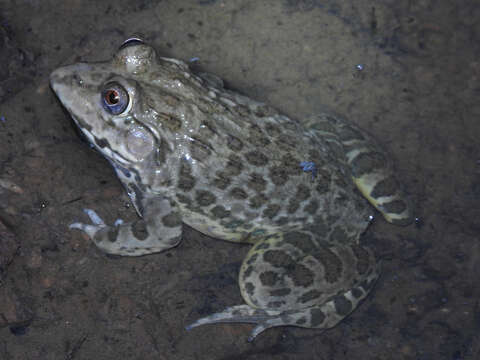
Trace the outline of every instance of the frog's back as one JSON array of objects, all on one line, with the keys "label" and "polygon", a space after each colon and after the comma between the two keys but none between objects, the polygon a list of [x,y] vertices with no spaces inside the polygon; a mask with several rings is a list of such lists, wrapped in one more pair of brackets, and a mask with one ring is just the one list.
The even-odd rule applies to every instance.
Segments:
[{"label": "frog's back", "polygon": [[[235,241],[255,241],[257,235],[263,235],[293,228],[323,227],[332,233],[344,233],[345,241],[356,239],[359,232],[365,228],[371,213],[365,200],[355,190],[343,150],[334,137],[326,137],[279,113],[267,106],[225,89],[209,91],[210,101],[215,104],[195,111],[202,111],[201,122],[189,145],[189,153],[179,165],[177,184],[177,198],[183,209],[185,222],[201,231],[213,236]],[[207,112],[215,108],[214,114]]]}]

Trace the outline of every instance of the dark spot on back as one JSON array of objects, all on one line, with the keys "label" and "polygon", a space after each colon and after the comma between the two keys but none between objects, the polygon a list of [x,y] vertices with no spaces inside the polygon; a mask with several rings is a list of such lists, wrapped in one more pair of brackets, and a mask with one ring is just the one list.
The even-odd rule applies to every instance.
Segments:
[{"label": "dark spot on back", "polygon": [[296,198],[292,198],[294,199],[290,199],[289,203],[287,207],[287,211],[290,215],[291,214],[297,211],[299,207],[299,203]]},{"label": "dark spot on back", "polygon": [[265,195],[261,193],[259,194],[254,195],[256,196],[251,197],[249,201],[249,205],[250,207],[255,209],[259,208],[267,202],[267,199]]},{"label": "dark spot on back", "polygon": [[178,130],[181,129],[182,124],[181,120],[177,118],[177,117],[170,114],[160,113],[158,117],[158,121],[165,125],[169,130],[173,132]]},{"label": "dark spot on back", "polygon": [[287,224],[290,220],[290,218],[286,216],[283,216],[279,218],[274,222],[278,225],[283,225]]},{"label": "dark spot on back", "polygon": [[230,211],[225,209],[223,206],[219,205],[216,206],[210,210],[213,215],[217,218],[224,218],[230,216],[231,212]]},{"label": "dark spot on back", "polygon": [[216,198],[214,194],[208,191],[202,190],[197,190],[196,193],[196,199],[197,203],[201,206],[207,206],[212,204],[215,202]]},{"label": "dark spot on back", "polygon": [[272,123],[266,123],[264,126],[266,131],[270,136],[275,137],[279,136],[281,133],[282,132],[280,126],[276,124]]},{"label": "dark spot on back", "polygon": [[257,173],[253,172],[255,173],[251,173],[249,179],[247,183],[248,187],[258,192],[261,192],[265,190],[266,186],[266,181],[261,174]]},{"label": "dark spot on back", "polygon": [[231,196],[235,198],[236,199],[241,199],[239,200],[245,199],[249,196],[247,194],[242,188],[236,187],[230,191]]},{"label": "dark spot on back", "polygon": [[283,156],[281,161],[283,167],[287,173],[287,174],[292,175],[297,175],[301,174],[300,161],[291,154],[287,153],[287,154]]},{"label": "dark spot on back", "polygon": [[314,163],[318,166],[316,167],[320,167],[319,164],[321,161],[322,157],[319,151],[315,149],[310,149],[308,153],[311,161],[316,162]]},{"label": "dark spot on back", "polygon": [[299,201],[303,201],[308,199],[310,196],[310,190],[308,186],[304,184],[299,184],[297,190],[296,197]]},{"label": "dark spot on back", "polygon": [[310,235],[300,232],[294,231],[292,232],[288,232],[284,234],[283,241],[289,244],[302,251],[306,255],[311,254],[315,252],[316,248],[312,240]]},{"label": "dark spot on back", "polygon": [[232,136],[233,135],[228,135],[227,140],[227,146],[233,151],[238,152],[243,148],[243,144],[241,140],[236,137]]},{"label": "dark spot on back", "polygon": [[192,158],[199,161],[204,161],[211,155],[212,151],[212,147],[208,141],[209,140],[203,139],[202,139],[198,136],[192,135],[191,137],[192,141],[190,143],[190,150]]},{"label": "dark spot on back", "polygon": [[240,174],[242,170],[243,166],[242,163],[242,159],[238,156],[234,154],[233,154],[229,156],[225,170],[225,172],[228,177],[232,177]]},{"label": "dark spot on back", "polygon": [[242,117],[246,117],[249,116],[250,112],[250,110],[245,106],[240,104],[236,104],[238,105],[234,106],[233,111],[234,109],[236,113]]},{"label": "dark spot on back", "polygon": [[265,210],[263,212],[263,216],[273,219],[277,214],[281,208],[282,207],[278,204],[269,204]]},{"label": "dark spot on back", "polygon": [[180,169],[179,171],[178,188],[184,191],[189,191],[193,188],[195,184],[195,180],[192,174],[191,170],[191,166],[188,162],[184,160],[185,161],[181,161]]},{"label": "dark spot on back", "polygon": [[215,186],[220,189],[225,190],[231,182],[231,179],[226,172],[222,171],[218,171],[217,170],[215,179],[213,180],[214,186]]},{"label": "dark spot on back", "polygon": [[256,146],[260,147],[264,147],[270,144],[270,140],[268,138],[263,132],[261,128],[257,125],[256,124],[252,124],[249,130],[249,134],[250,136],[248,140],[250,143]]},{"label": "dark spot on back", "polygon": [[271,180],[274,184],[278,186],[283,185],[287,182],[288,178],[288,175],[284,168],[280,166],[275,166],[270,169],[269,174]]},{"label": "dark spot on back", "polygon": [[297,143],[296,139],[288,134],[284,133],[283,133],[278,136],[278,138],[275,143],[279,148],[287,151],[291,151],[292,150],[296,147]]},{"label": "dark spot on back", "polygon": [[317,192],[321,194],[323,194],[329,191],[330,187],[331,177],[329,172],[325,170],[321,169],[320,170],[319,169],[315,178],[317,183],[316,188]]},{"label": "dark spot on back", "polygon": [[246,160],[251,164],[257,166],[264,166],[268,164],[268,159],[266,155],[259,151],[252,151],[250,152],[249,152],[244,155]]},{"label": "dark spot on back", "polygon": [[187,205],[191,204],[192,200],[188,196],[178,193],[177,194],[177,199],[180,203],[187,204]]}]

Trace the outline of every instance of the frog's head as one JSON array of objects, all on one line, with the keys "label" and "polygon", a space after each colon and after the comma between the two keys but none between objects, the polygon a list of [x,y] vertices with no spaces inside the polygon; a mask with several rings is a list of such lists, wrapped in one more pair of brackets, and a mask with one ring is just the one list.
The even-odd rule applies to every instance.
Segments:
[{"label": "frog's head", "polygon": [[141,170],[143,174],[147,168],[154,170],[166,162],[166,154],[172,153],[179,144],[174,140],[181,138],[178,134],[179,128],[186,128],[180,123],[181,115],[171,115],[182,111],[180,102],[175,100],[175,96],[169,95],[178,90],[178,76],[189,72],[187,65],[182,62],[157,57],[155,50],[138,39],[129,39],[120,48],[111,61],[95,63],[79,63],[59,68],[50,75],[51,86],[80,129],[92,144],[115,165],[132,170]]}]

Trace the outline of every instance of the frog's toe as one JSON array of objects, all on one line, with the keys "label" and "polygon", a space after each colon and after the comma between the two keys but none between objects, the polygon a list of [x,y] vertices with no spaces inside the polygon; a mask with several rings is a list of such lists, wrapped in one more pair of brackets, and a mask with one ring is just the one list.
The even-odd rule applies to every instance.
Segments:
[{"label": "frog's toe", "polygon": [[83,210],[89,217],[93,224],[94,223],[96,225],[105,225],[105,223],[103,220],[94,210],[86,208],[87,209],[83,209]]},{"label": "frog's toe", "polygon": [[103,229],[107,227],[106,225],[91,225],[77,222],[69,225],[69,229],[77,229],[82,231],[88,235],[89,237],[93,239],[98,232]]},{"label": "frog's toe", "polygon": [[227,308],[223,311],[199,319],[186,327],[187,331],[202,325],[218,323],[252,323],[257,325],[253,330],[248,338],[248,341],[253,341],[256,336],[265,330],[271,327],[285,325],[281,319],[282,311],[272,310],[256,309],[246,305],[239,305]]},{"label": "frog's toe", "polygon": [[94,210],[90,209],[84,209],[84,211],[89,217],[93,225],[76,222],[69,225],[69,229],[77,229],[82,231],[88,235],[92,240],[99,231],[108,227],[102,219]]}]

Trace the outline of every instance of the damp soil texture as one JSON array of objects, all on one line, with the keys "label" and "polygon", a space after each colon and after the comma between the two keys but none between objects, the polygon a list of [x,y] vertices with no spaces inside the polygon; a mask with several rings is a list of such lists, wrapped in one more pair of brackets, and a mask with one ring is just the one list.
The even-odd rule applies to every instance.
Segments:
[{"label": "damp soil texture", "polygon": [[[480,2],[474,0],[367,1],[325,0],[161,1],[1,0],[0,9],[0,360],[45,359],[354,359],[457,360],[480,359],[480,236]],[[83,140],[49,86],[48,75],[59,66],[81,61],[108,60],[121,43],[133,33],[139,33],[163,55],[189,61],[195,70],[212,72],[224,79],[227,86],[269,104],[299,121],[316,112],[330,110],[344,115],[375,136],[395,160],[397,173],[413,201],[417,223],[402,228],[387,224],[378,216],[365,235],[382,261],[382,276],[373,291],[351,316],[327,331],[287,327],[271,328],[250,344],[246,340],[253,326],[246,324],[209,325],[186,332],[185,326],[200,317],[243,302],[237,284],[238,269],[249,247],[215,240],[185,226],[182,244],[166,252],[137,258],[106,256],[78,231],[69,231],[69,223],[86,220],[82,208],[93,208],[107,221],[136,219],[136,213],[109,164]]]}]

